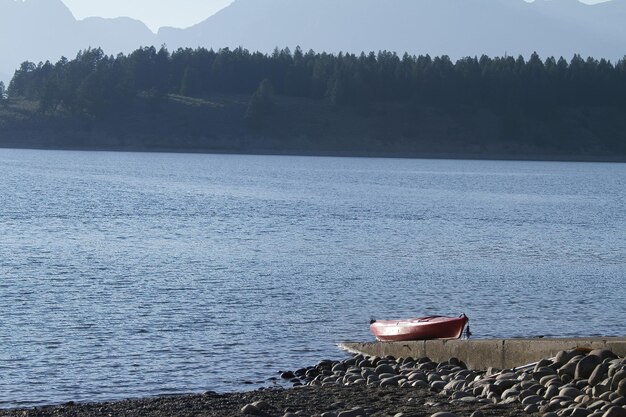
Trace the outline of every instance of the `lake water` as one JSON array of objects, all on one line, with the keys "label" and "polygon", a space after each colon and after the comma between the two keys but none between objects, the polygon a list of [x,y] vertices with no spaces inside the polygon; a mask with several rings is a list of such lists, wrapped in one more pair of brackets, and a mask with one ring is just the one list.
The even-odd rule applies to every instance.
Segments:
[{"label": "lake water", "polygon": [[334,344],[346,340],[371,340],[368,330],[369,317],[392,318],[437,314],[470,316],[474,337],[626,335],[626,164],[335,158],[0,150],[0,407],[28,406],[69,401],[95,401],[173,393],[245,390],[267,385],[278,370],[311,365],[323,358],[344,358]]}]

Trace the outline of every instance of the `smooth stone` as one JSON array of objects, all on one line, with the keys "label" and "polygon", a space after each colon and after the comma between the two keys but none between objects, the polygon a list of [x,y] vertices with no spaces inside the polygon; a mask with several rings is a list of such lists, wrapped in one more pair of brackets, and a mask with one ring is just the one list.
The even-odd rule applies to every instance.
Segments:
[{"label": "smooth stone", "polygon": [[542,414],[542,417],[560,417],[554,412],[547,412]]},{"label": "smooth stone", "polygon": [[381,379],[380,383],[380,387],[393,386],[398,386],[398,385],[401,380],[406,380],[403,376],[399,375],[398,376],[388,377],[390,378]]},{"label": "smooth stone", "polygon": [[566,350],[558,352],[555,358],[555,362],[560,363],[566,363],[579,354],[579,352],[575,349],[569,349],[571,350]]},{"label": "smooth stone", "polygon": [[478,400],[477,398],[472,396],[467,396],[469,397],[463,397],[452,401],[455,402],[466,404],[473,404],[477,402]]},{"label": "smooth stone", "polygon": [[429,386],[427,382],[422,380],[415,380],[417,381],[413,381],[411,384],[412,387],[421,388],[426,388]]},{"label": "smooth stone", "polygon": [[597,366],[602,363],[602,359],[598,356],[592,355],[588,355],[579,361],[577,364],[574,376],[575,379],[588,379],[591,375]]},{"label": "smooth stone", "polygon": [[260,410],[255,406],[252,404],[248,404],[243,407],[242,407],[241,411],[243,414],[250,415],[257,415],[261,413],[261,410]]},{"label": "smooth stone", "polygon": [[552,402],[551,400],[551,402],[540,407],[540,413],[545,415],[547,413],[554,412],[561,409],[560,405],[558,401]]},{"label": "smooth stone", "polygon": [[494,385],[501,387],[504,390],[509,389],[517,385],[518,381],[511,379],[507,379],[503,380],[500,380],[496,381]]},{"label": "smooth stone", "polygon": [[626,379],[622,379],[619,383],[616,392],[623,397],[626,397]]},{"label": "smooth stone", "polygon": [[484,413],[480,410],[476,410],[469,416],[472,417],[484,417]]},{"label": "smooth stone", "polygon": [[559,380],[560,382],[559,376],[555,374],[551,374],[549,375],[543,376],[539,381],[542,386],[546,386],[548,385],[550,381]]},{"label": "smooth stone", "polygon": [[548,359],[541,359],[535,366],[534,370],[532,371],[534,372],[538,371],[540,368],[544,367],[548,367],[553,364],[552,360]]},{"label": "smooth stone", "polygon": [[613,404],[617,406],[626,406],[626,397],[622,397],[611,401],[611,404]]},{"label": "smooth stone", "polygon": [[544,397],[549,400],[558,395],[559,395],[559,388],[558,388],[555,386],[549,386],[546,390]]},{"label": "smooth stone", "polygon": [[367,415],[365,411],[361,408],[354,408],[354,409],[343,411],[338,413],[336,417],[366,417]]},{"label": "smooth stone", "polygon": [[544,377],[552,375],[557,375],[556,371],[554,369],[547,367],[542,367],[533,372],[532,376],[535,380],[539,381]]},{"label": "smooth stone", "polygon": [[439,412],[437,413],[433,414],[429,417],[459,417],[455,414],[450,412]]},{"label": "smooth stone", "polygon": [[419,370],[431,370],[431,371],[435,369],[437,365],[433,362],[424,362],[426,363],[421,363],[418,367]]},{"label": "smooth stone", "polygon": [[559,368],[557,371],[558,376],[559,376],[562,380],[565,375],[569,376],[573,378],[576,371],[577,365],[577,363],[573,362],[568,362],[568,363]]},{"label": "smooth stone", "polygon": [[587,408],[593,411],[599,410],[602,407],[607,404],[605,401],[601,400],[597,400],[588,405]]},{"label": "smooth stone", "polygon": [[266,402],[262,400],[254,402],[251,404],[257,408],[257,409],[262,410],[266,410],[272,407]]},{"label": "smooth stone", "polygon": [[538,404],[528,404],[524,409],[525,412],[529,414],[533,414],[539,411],[539,407],[540,408]]},{"label": "smooth stone", "polygon": [[426,375],[422,372],[416,371],[412,371],[414,372],[409,373],[407,379],[410,381],[419,380],[426,381]]},{"label": "smooth stone", "polygon": [[505,399],[513,397],[517,398],[518,397],[520,393],[515,388],[511,388],[504,391],[501,396],[501,399]]},{"label": "smooth stone", "polygon": [[541,396],[535,395],[531,395],[529,396],[528,396],[522,400],[522,405],[526,405],[535,404],[539,403],[545,399]]},{"label": "smooth stone", "polygon": [[337,414],[335,412],[329,411],[321,414],[320,417],[337,417]]},{"label": "smooth stone", "polygon": [[595,386],[602,382],[608,375],[608,366],[604,363],[602,363],[597,366],[596,367],[588,379],[588,382],[591,387]]},{"label": "smooth stone", "polygon": [[390,366],[392,365],[380,364],[382,365],[378,365],[375,369],[375,373],[380,375],[381,374],[386,373],[396,375],[397,373],[394,367]]},{"label": "smooth stone", "polygon": [[473,395],[465,391],[456,391],[458,392],[454,392],[451,396],[451,399],[459,399],[465,397],[473,397]]},{"label": "smooth stone", "polygon": [[436,373],[432,373],[427,376],[427,381],[430,382],[438,381],[442,381],[442,379],[440,375]]},{"label": "smooth stone", "polygon": [[433,381],[430,385],[431,389],[436,391],[440,391],[445,387],[446,383],[445,381]]},{"label": "smooth stone", "polygon": [[626,417],[626,408],[614,406],[605,411],[602,417]]},{"label": "smooth stone", "polygon": [[611,390],[616,392],[620,382],[624,379],[626,379],[626,370],[621,370],[616,373],[613,376],[611,380]]},{"label": "smooth stone", "polygon": [[590,351],[588,355],[591,356],[596,356],[600,357],[601,360],[611,359],[612,360],[617,358],[617,355],[611,351],[606,349],[595,349],[591,351]]},{"label": "smooth stone", "polygon": [[565,387],[567,388],[563,388],[559,391],[559,395],[564,396],[571,397],[569,398],[573,399],[584,393],[580,390],[576,388],[570,387]]},{"label": "smooth stone", "polygon": [[572,417],[587,417],[590,413],[591,415],[592,411],[585,408],[579,407],[575,407],[570,415]]}]

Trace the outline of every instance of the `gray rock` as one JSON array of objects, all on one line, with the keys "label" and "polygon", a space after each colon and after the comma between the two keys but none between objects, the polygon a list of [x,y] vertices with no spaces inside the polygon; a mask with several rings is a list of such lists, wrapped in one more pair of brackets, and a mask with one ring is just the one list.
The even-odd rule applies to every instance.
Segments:
[{"label": "gray rock", "polygon": [[551,375],[555,375],[556,377],[557,373],[554,369],[547,367],[540,367],[542,368],[538,368],[535,372],[533,372],[532,376],[535,380],[540,381],[543,377]]},{"label": "gray rock", "polygon": [[456,391],[458,392],[454,392],[451,396],[451,399],[459,399],[465,397],[473,397],[473,395],[465,391]]},{"label": "gray rock", "polygon": [[589,409],[593,411],[595,411],[600,410],[603,406],[607,404],[605,401],[601,400],[597,400],[590,403],[587,407]]},{"label": "gray rock", "polygon": [[611,404],[613,404],[617,406],[622,406],[622,407],[626,406],[626,397],[620,397],[616,399],[611,401]]},{"label": "gray rock", "polygon": [[539,403],[545,399],[541,396],[536,395],[532,395],[527,397],[522,400],[522,405],[538,404]]},{"label": "gray rock", "polygon": [[337,417],[337,415],[336,413],[332,411],[328,411],[321,414],[320,417]]},{"label": "gray rock", "polygon": [[380,387],[391,386],[398,386],[400,381],[405,379],[405,377],[401,375],[398,375],[390,377],[382,379],[381,379],[380,383]]},{"label": "gray rock", "polygon": [[574,407],[572,413],[571,411],[570,417],[586,417],[593,412],[585,408],[579,407]]},{"label": "gray rock", "polygon": [[480,410],[476,410],[469,416],[472,417],[484,417],[484,413]]},{"label": "gray rock", "polygon": [[615,359],[618,357],[612,351],[604,349],[596,349],[591,351],[588,355],[591,356],[598,356],[602,361],[606,359]]},{"label": "gray rock", "polygon": [[569,362],[557,369],[557,373],[559,377],[563,378],[564,375],[568,375],[572,377],[573,377],[576,371],[577,366],[577,362]]},{"label": "gray rock", "polygon": [[588,355],[579,361],[577,364],[574,376],[575,379],[585,379],[589,378],[598,365],[602,363],[602,359],[598,356],[594,355]]},{"label": "gray rock", "polygon": [[626,417],[626,408],[614,406],[605,411],[602,417]]},{"label": "gray rock", "polygon": [[336,417],[366,417],[367,415],[364,409],[360,408],[357,407],[350,410],[343,411],[338,413]]},{"label": "gray rock", "polygon": [[439,412],[432,415],[430,416],[433,417],[459,417],[455,414],[450,412]]},{"label": "gray rock", "polygon": [[422,380],[418,380],[411,382],[411,384],[412,387],[421,388],[426,388],[429,386],[427,382]]},{"label": "gray rock", "polygon": [[611,390],[616,392],[619,386],[619,385],[622,380],[626,379],[626,370],[621,370],[614,375],[611,381]]},{"label": "gray rock", "polygon": [[542,417],[559,417],[559,415],[554,412],[547,412],[543,414]]},{"label": "gray rock", "polygon": [[428,382],[441,381],[442,379],[440,375],[436,373],[430,373],[429,375],[428,373],[427,380]]},{"label": "gray rock", "polygon": [[623,397],[626,397],[626,379],[622,379],[619,383],[616,392]]},{"label": "gray rock", "polygon": [[467,396],[455,400],[453,401],[465,404],[473,404],[479,401],[478,400],[476,397],[471,396]]},{"label": "gray rock", "polygon": [[572,350],[567,350],[558,352],[555,358],[555,362],[560,363],[566,363],[579,354],[579,352],[575,349],[570,349]]},{"label": "gray rock", "polygon": [[572,399],[573,399],[579,396],[579,395],[583,395],[582,391],[576,388],[570,387],[564,387],[559,391],[559,395],[568,397]]},{"label": "gray rock", "polygon": [[526,406],[525,405],[524,411],[529,414],[533,414],[538,412],[540,408],[538,404],[530,404]]},{"label": "gray rock", "polygon": [[608,366],[604,363],[599,363],[594,370],[588,379],[589,386],[595,386],[604,380],[608,375]]},{"label": "gray rock", "polygon": [[241,411],[243,414],[250,415],[258,415],[262,413],[257,407],[252,404],[248,404],[243,407],[242,407]]},{"label": "gray rock", "polygon": [[443,390],[447,390],[456,391],[462,390],[466,387],[465,386],[466,381],[461,379],[462,380],[456,379],[458,380],[453,380],[447,383]]},{"label": "gray rock", "polygon": [[258,409],[262,411],[270,409],[271,407],[268,403],[262,400],[254,402],[251,404]]},{"label": "gray rock", "polygon": [[446,383],[445,381],[433,381],[430,385],[431,389],[435,391],[440,391],[445,387]]},{"label": "gray rock", "polygon": [[378,365],[375,369],[375,373],[379,375],[385,373],[393,374],[397,374],[397,373],[394,367],[393,367],[389,365],[383,364],[382,365]]},{"label": "gray rock", "polygon": [[555,386],[549,386],[546,390],[544,397],[548,400],[549,400],[558,395],[559,395],[559,388],[558,388]]},{"label": "gray rock", "polygon": [[511,388],[502,392],[501,399],[503,399],[503,400],[511,397],[518,398],[518,397],[520,393],[517,389],[513,388]]}]

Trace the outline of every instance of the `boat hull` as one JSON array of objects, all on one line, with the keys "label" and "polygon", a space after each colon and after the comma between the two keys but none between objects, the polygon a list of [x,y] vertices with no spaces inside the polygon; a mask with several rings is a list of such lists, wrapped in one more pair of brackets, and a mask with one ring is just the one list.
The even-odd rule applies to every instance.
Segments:
[{"label": "boat hull", "polygon": [[433,316],[402,320],[382,320],[373,322],[370,326],[371,333],[380,341],[397,341],[420,340],[443,339],[456,339],[461,337],[464,328],[468,320],[463,314],[461,317],[455,317]]}]

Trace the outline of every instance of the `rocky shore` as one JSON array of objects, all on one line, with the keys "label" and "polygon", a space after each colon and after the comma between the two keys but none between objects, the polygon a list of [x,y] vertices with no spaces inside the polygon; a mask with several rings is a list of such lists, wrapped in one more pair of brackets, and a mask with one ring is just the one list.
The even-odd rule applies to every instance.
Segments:
[{"label": "rocky shore", "polygon": [[447,362],[436,363],[427,358],[380,358],[357,355],[342,361],[324,360],[310,367],[280,373],[280,379],[293,386],[289,390],[278,386],[245,393],[218,394],[213,392],[197,395],[175,396],[97,404],[79,404],[69,403],[59,406],[28,409],[0,410],[0,416],[56,416],[60,417],[123,416],[131,417],[164,416],[234,416],[243,415],[289,417],[304,416],[335,417],[421,416],[444,417],[518,416],[539,415],[546,417],[626,417],[626,360],[606,350],[570,350],[561,352],[555,357],[516,369],[478,371],[467,369],[464,363],[453,357]]}]

